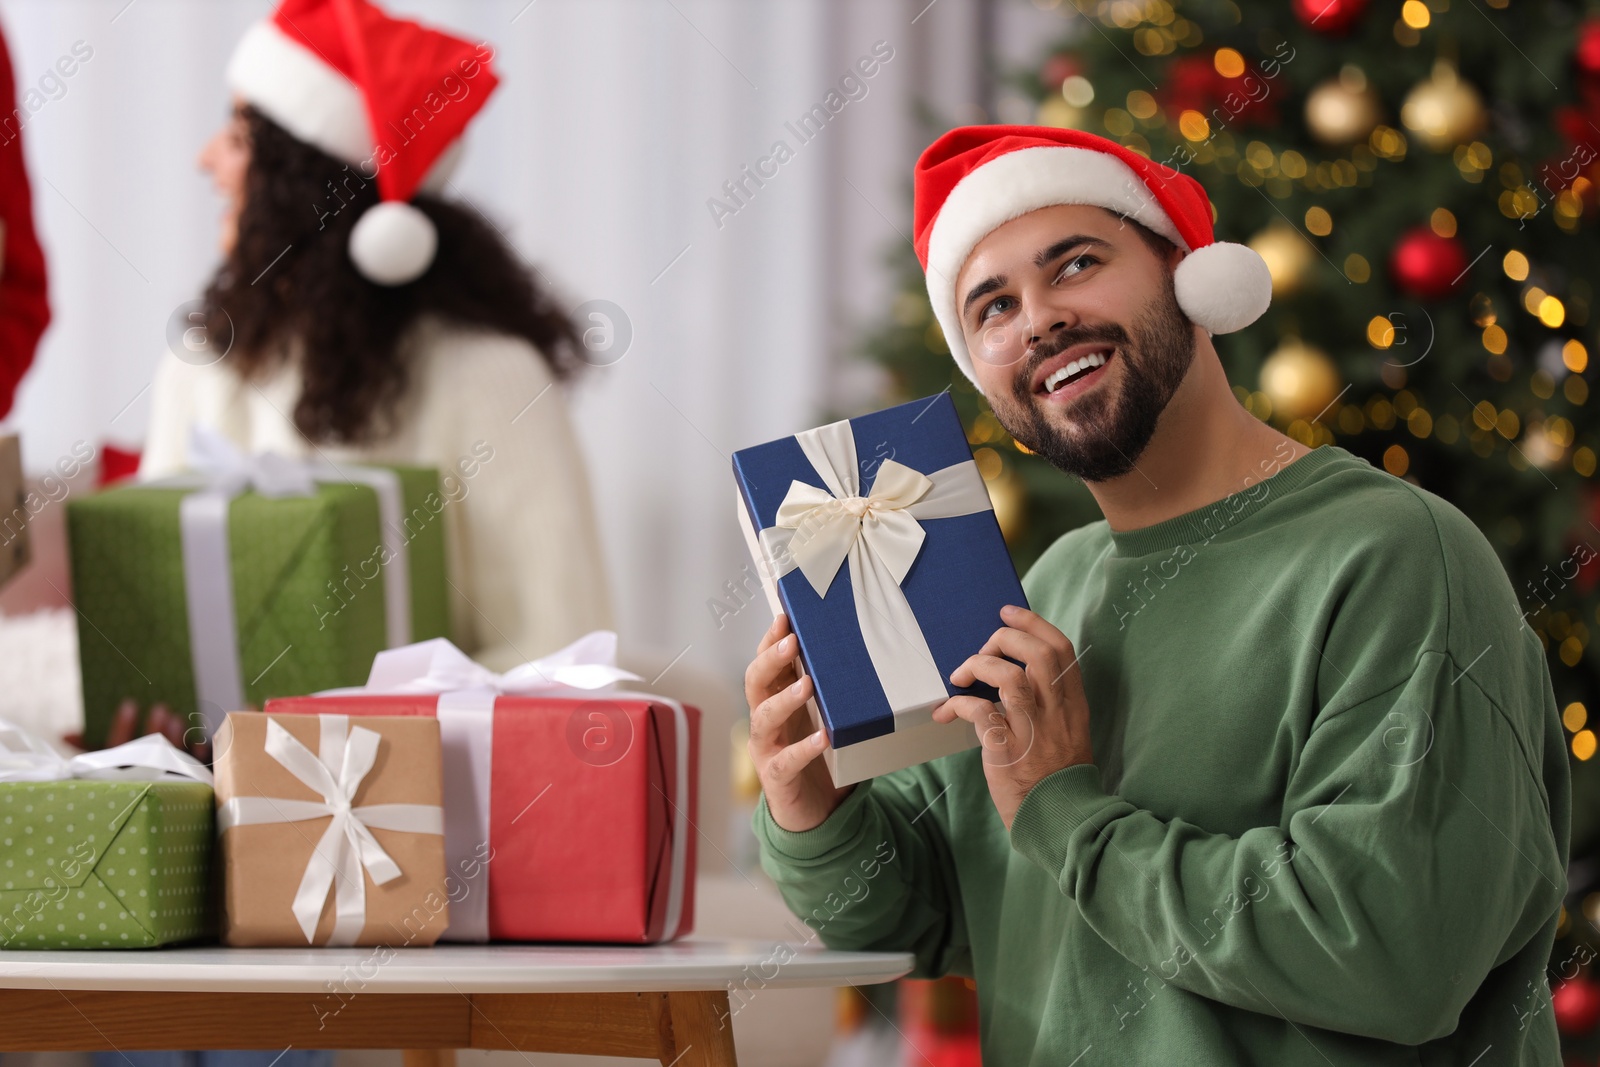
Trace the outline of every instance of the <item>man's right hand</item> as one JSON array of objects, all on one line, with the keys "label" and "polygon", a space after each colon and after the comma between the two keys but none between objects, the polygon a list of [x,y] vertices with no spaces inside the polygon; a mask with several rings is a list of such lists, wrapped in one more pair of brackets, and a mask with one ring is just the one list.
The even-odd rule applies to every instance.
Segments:
[{"label": "man's right hand", "polygon": [[761,640],[756,655],[745,673],[745,695],[750,708],[749,752],[759,777],[770,813],[781,829],[800,833],[822,824],[855,786],[834,787],[824,761],[818,759],[827,746],[825,730],[812,730],[805,706],[812,693],[811,678],[800,676],[794,664],[799,650],[785,615],[779,614]]}]

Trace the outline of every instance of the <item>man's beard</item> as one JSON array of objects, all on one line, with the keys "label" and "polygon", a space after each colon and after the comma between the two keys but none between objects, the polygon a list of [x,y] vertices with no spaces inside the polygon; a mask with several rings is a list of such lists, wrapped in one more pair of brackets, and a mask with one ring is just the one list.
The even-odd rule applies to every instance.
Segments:
[{"label": "man's beard", "polygon": [[[1129,473],[1150,442],[1160,417],[1192,364],[1195,348],[1194,328],[1178,306],[1170,275],[1163,293],[1136,318],[1132,339],[1120,325],[1086,326],[1041,341],[1019,368],[1010,394],[989,397],[994,416],[1012,437],[1062,471],[1088,482],[1101,482]],[[1121,392],[1113,394],[1101,385],[1074,401],[1068,409],[1074,425],[1066,430],[1050,422],[1045,409],[1047,402],[1032,391],[1033,374],[1042,363],[1072,346],[1086,342],[1102,342],[1118,346],[1114,360],[1123,363]]]}]

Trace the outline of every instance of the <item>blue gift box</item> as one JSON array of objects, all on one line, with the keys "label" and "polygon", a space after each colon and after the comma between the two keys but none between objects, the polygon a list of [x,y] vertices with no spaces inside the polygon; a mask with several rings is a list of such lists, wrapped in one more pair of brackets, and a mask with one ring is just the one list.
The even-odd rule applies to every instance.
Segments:
[{"label": "blue gift box", "polygon": [[[999,695],[987,685],[955,687],[948,676],[1002,625],[998,610],[1005,604],[1027,604],[952,400],[941,394],[733,453],[733,465],[744,508],[743,523],[775,608],[786,612],[798,637],[802,666],[813,678],[818,715],[831,741],[830,767],[840,785],[976,745],[976,733],[968,723],[933,724],[929,713],[949,695],[970,694],[997,701]],[[844,757],[869,750],[874,754],[854,761]]]}]

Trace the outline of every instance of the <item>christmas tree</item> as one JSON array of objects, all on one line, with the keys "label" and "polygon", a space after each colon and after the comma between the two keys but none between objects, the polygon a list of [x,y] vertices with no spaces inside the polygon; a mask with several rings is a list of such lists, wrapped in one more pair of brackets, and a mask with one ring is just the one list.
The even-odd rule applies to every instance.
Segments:
[{"label": "christmas tree", "polygon": [[[1600,1047],[1600,984],[1589,973],[1600,948],[1600,760],[1594,760],[1600,705],[1600,500],[1593,483],[1600,446],[1600,412],[1589,401],[1594,326],[1590,321],[1600,190],[1600,11],[1571,3],[1514,4],[1512,0],[1418,0],[1369,7],[1365,0],[1103,0],[1059,2],[1061,41],[1016,83],[1035,101],[1035,123],[1097,132],[1199,179],[1216,205],[1217,239],[1248,242],[1272,268],[1274,300],[1265,317],[1241,333],[1214,338],[1241,405],[1308,446],[1335,444],[1454,503],[1477,524],[1501,556],[1528,624],[1546,646],[1573,767],[1573,884],[1549,975],[1564,1039],[1591,1061]],[[903,283],[889,318],[865,339],[865,353],[885,366],[905,399],[951,388],[1019,568],[1026,568],[1058,535],[1100,516],[1090,494],[1012,441],[948,357],[914,258],[904,249],[894,261]]]}]

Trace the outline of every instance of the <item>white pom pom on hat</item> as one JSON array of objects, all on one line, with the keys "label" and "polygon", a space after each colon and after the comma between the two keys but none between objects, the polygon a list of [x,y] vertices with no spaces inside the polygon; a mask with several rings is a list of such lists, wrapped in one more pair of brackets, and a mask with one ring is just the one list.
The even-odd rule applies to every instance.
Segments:
[{"label": "white pom pom on hat", "polygon": [[1097,206],[1134,221],[1167,238],[1186,254],[1174,271],[1174,289],[1180,308],[1191,321],[1211,333],[1231,333],[1257,320],[1271,304],[1271,275],[1262,257],[1247,246],[1213,240],[1211,203],[1199,181],[1105,138],[1081,131],[1046,127],[992,125],[955,128],[938,139],[919,157],[914,176],[914,245],[925,272],[929,298],[954,359],[970,380],[977,381],[961,327],[955,281],[969,254],[986,235],[1010,220],[1044,207],[1077,204]]},{"label": "white pom pom on hat", "polygon": [[420,209],[405,201],[384,201],[366,210],[359,218],[349,234],[348,247],[350,258],[363,276],[380,285],[397,286],[411,282],[426,272],[436,253],[438,237],[434,224]]},{"label": "white pom pom on hat", "polygon": [[1265,260],[1252,247],[1230,242],[1214,242],[1195,249],[1183,257],[1174,272],[1174,288],[1179,305],[1190,320],[1212,333],[1231,333],[1250,325],[1267,310],[1271,300],[1272,278]]}]

